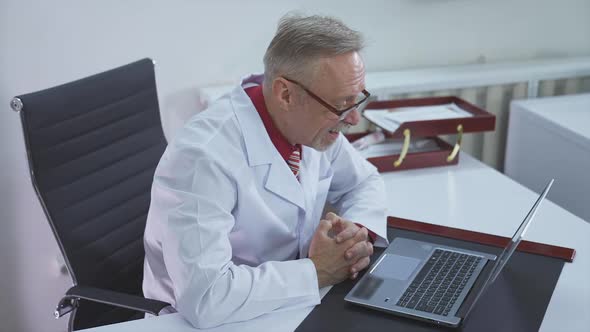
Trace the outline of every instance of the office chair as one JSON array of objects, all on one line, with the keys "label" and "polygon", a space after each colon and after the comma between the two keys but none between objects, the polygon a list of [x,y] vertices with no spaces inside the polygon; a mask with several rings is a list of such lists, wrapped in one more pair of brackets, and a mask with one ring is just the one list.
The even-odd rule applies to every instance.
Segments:
[{"label": "office chair", "polygon": [[144,298],[142,292],[144,250],[143,237],[150,200],[150,190],[155,169],[166,145],[160,120],[153,61],[144,59],[133,63],[56,87],[15,97],[11,102],[11,107],[20,114],[32,182],[63,256],[74,285],[66,293],[55,310],[56,319],[71,312],[68,327],[70,331],[140,318],[146,313],[157,315],[168,303]]}]

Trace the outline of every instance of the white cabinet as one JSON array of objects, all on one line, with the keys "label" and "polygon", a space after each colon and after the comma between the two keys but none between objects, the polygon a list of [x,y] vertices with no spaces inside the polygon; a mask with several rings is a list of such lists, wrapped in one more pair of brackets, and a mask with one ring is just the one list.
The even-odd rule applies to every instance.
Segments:
[{"label": "white cabinet", "polygon": [[519,100],[511,102],[505,163],[505,174],[531,189],[541,188],[543,183],[552,177],[557,180],[548,196],[550,200],[589,222],[590,222],[590,94],[573,95],[523,100]]}]

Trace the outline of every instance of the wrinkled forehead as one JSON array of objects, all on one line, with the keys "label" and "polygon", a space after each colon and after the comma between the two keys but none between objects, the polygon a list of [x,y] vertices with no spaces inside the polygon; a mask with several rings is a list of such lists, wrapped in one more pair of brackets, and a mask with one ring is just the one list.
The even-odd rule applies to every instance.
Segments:
[{"label": "wrinkled forehead", "polygon": [[337,97],[345,97],[351,95],[355,95],[361,92],[365,87],[365,72],[363,60],[357,52],[352,52],[341,55],[319,59],[315,67],[314,77],[312,83],[311,88],[318,92]]}]

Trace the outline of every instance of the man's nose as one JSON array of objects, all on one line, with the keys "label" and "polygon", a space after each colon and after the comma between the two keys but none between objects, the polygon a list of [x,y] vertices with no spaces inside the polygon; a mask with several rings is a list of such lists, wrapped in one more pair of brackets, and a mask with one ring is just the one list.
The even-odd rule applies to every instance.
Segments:
[{"label": "man's nose", "polygon": [[358,110],[356,109],[354,110],[353,110],[347,114],[343,120],[343,122],[350,124],[352,126],[356,125],[359,123],[360,119],[360,114]]}]

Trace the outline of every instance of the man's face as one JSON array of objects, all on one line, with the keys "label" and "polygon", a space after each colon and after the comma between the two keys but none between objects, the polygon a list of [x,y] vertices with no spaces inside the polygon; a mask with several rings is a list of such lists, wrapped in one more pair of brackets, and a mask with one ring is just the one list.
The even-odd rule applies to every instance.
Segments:
[{"label": "man's face", "polygon": [[[358,53],[353,52],[320,60],[317,71],[314,76],[314,80],[307,88],[319,97],[337,109],[344,109],[349,106],[353,105],[365,87],[364,76],[365,76],[364,65]],[[347,127],[358,123],[360,116],[356,110],[352,111],[342,120],[335,114],[303,91],[301,91],[299,109],[296,113],[298,118],[297,124],[301,130],[301,144],[308,146],[320,151],[324,151],[337,140],[341,130]]]}]

